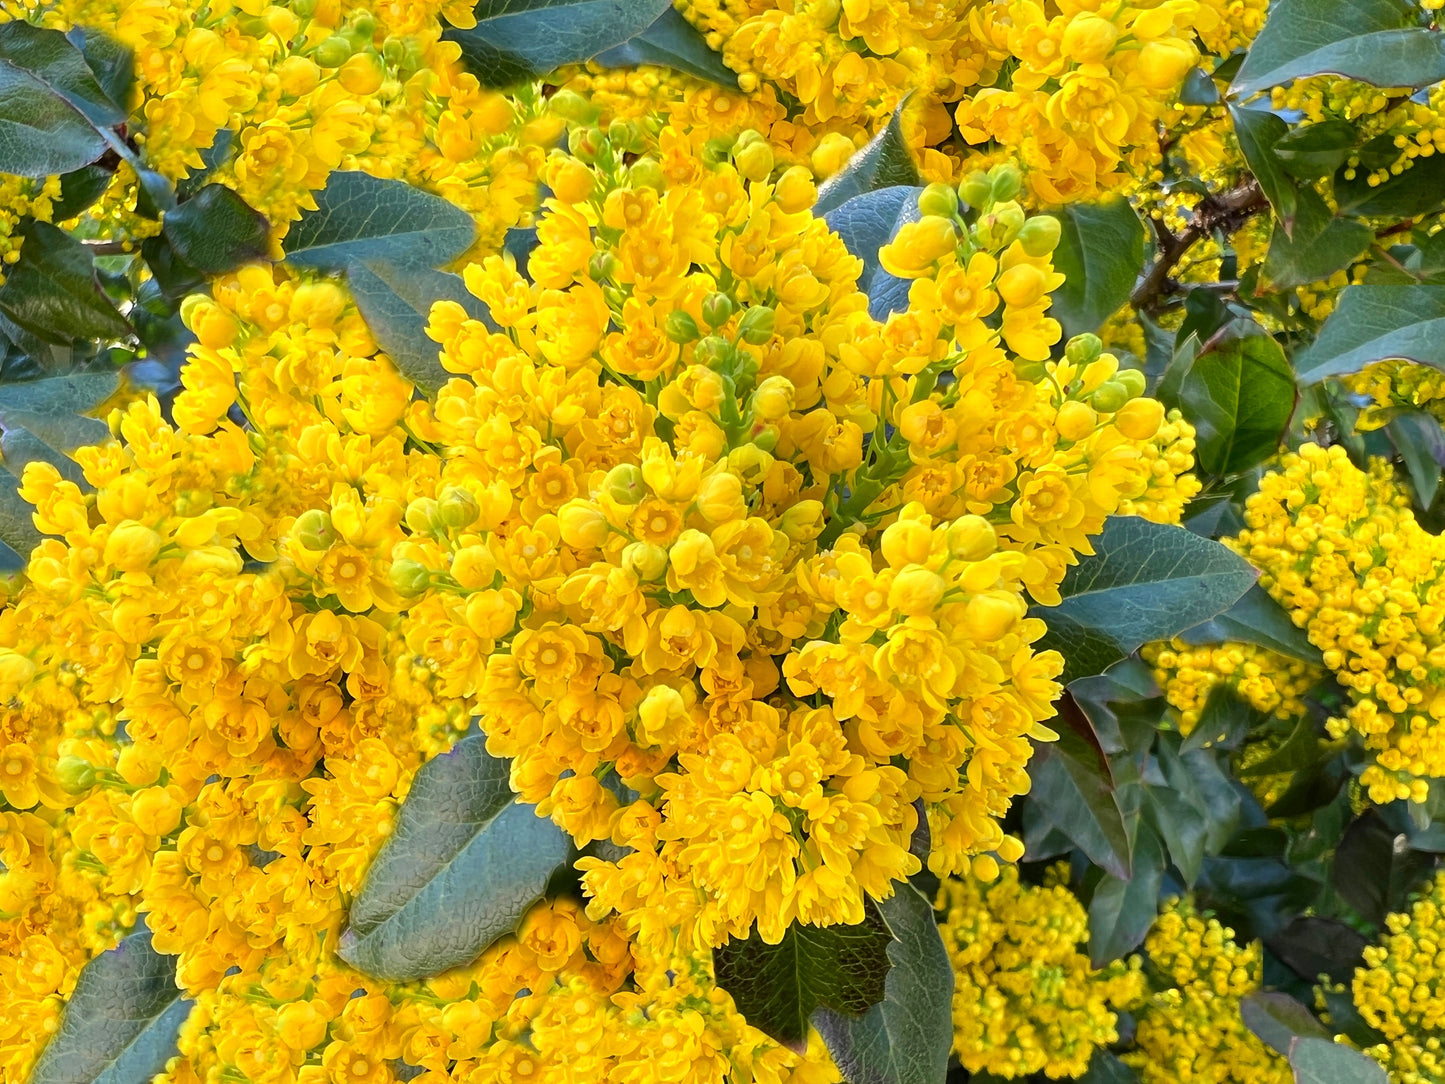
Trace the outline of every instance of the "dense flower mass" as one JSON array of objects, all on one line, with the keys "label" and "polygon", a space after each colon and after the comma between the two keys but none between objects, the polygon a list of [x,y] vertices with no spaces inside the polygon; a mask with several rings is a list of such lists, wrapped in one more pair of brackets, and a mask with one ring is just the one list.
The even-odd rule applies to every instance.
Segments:
[{"label": "dense flower mass", "polygon": [[1206,1084],[1224,1079],[1244,1084],[1288,1084],[1295,1079],[1288,1062],[1248,1029],[1240,1015],[1239,999],[1261,987],[1262,951],[1259,943],[1239,945],[1232,931],[1213,918],[1200,915],[1186,898],[1164,908],[1145,943],[1149,973],[1159,977],[1151,982],[1151,994],[1137,1014],[1137,1050],[1124,1055],[1124,1060],[1135,1067],[1145,1084]]},{"label": "dense flower mass", "polygon": [[1083,907],[1064,883],[1041,887],[1022,884],[1011,866],[992,884],[973,878],[948,878],[940,889],[941,930],[956,972],[953,1006],[955,1052],[966,1070],[1011,1079],[1042,1072],[1051,1079],[1083,1076],[1096,1049],[1118,1041],[1118,1010],[1133,1008],[1144,997],[1144,982],[1137,957],[1094,970],[1078,947],[1087,936],[1087,918]]},{"label": "dense flower mass", "polygon": [[1215,688],[1226,689],[1260,713],[1291,720],[1305,714],[1304,696],[1323,678],[1322,669],[1256,644],[1230,642],[1214,645],[1190,645],[1176,638],[1173,642],[1147,645],[1140,654],[1150,666],[1171,707],[1178,712],[1182,734],[1192,734]]},{"label": "dense flower mass", "polygon": [[1382,803],[1402,798],[1424,801],[1430,779],[1445,774],[1445,752],[1441,748],[1445,707],[1438,695],[1445,665],[1438,610],[1441,577],[1445,570],[1445,541],[1420,527],[1389,467],[1379,462],[1367,472],[1354,466],[1342,446],[1307,445],[1285,458],[1278,472],[1267,475],[1247,505],[1247,527],[1234,544],[1263,574],[1261,582],[1324,653],[1324,663],[1351,695],[1347,713],[1329,723],[1332,735],[1359,734],[1373,759],[1360,778],[1372,801]]}]

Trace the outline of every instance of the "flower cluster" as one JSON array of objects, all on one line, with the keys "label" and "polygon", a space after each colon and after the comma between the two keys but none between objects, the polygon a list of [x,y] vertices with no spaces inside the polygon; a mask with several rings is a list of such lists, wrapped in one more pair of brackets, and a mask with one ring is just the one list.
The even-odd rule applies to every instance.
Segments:
[{"label": "flower cluster", "polygon": [[1442,1033],[1442,1021],[1445,1017],[1445,978],[1438,961],[1438,944],[1445,921],[1445,875],[1437,875],[1412,903],[1408,912],[1389,914],[1382,942],[1364,949],[1364,966],[1356,970],[1352,985],[1353,1000],[1364,1021],[1381,1032],[1385,1040],[1365,1051],[1382,1064],[1396,1084],[1430,1084],[1445,1077],[1445,1037]]},{"label": "flower cluster", "polygon": [[1189,645],[1177,639],[1170,642],[1145,645],[1140,654],[1153,669],[1155,677],[1171,707],[1178,713],[1182,734],[1191,735],[1214,688],[1224,687],[1261,713],[1287,719],[1297,718],[1305,713],[1304,696],[1323,678],[1322,669],[1255,644],[1231,642],[1213,645]]},{"label": "flower cluster", "polygon": [[1118,1040],[1117,1010],[1132,1008],[1144,998],[1144,984],[1137,957],[1095,970],[1078,947],[1087,937],[1087,917],[1080,903],[1064,884],[1038,887],[1020,883],[1015,866],[990,883],[975,878],[945,878],[939,892],[940,928],[954,968],[954,1050],[965,1070],[1010,1079],[1041,1072],[1051,1078],[1083,1076],[1095,1050]]},{"label": "flower cluster", "polygon": [[1445,705],[1437,694],[1445,671],[1445,648],[1439,612],[1445,564],[1445,540],[1420,528],[1388,465],[1378,461],[1367,472],[1352,465],[1343,447],[1306,445],[1263,479],[1258,492],[1247,501],[1246,528],[1233,545],[1263,573],[1261,583],[1324,653],[1324,663],[1351,695],[1346,716],[1330,721],[1331,735],[1358,734],[1372,759],[1360,779],[1374,803],[1404,798],[1423,802],[1430,778],[1445,774]]},{"label": "flower cluster", "polygon": [[1288,1084],[1295,1079],[1287,1060],[1269,1048],[1246,1027],[1240,1014],[1240,998],[1260,988],[1262,968],[1261,944],[1239,945],[1230,929],[1196,912],[1190,900],[1171,901],[1163,910],[1145,942],[1152,993],[1137,1013],[1136,1047],[1122,1058],[1139,1071],[1143,1084],[1212,1084],[1223,1079],[1248,1084]]}]

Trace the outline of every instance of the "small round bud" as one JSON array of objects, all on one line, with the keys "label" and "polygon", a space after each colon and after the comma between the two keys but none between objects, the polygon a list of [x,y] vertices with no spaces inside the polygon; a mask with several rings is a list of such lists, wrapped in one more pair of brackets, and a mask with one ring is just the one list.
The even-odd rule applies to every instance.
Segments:
[{"label": "small round bud", "polygon": [[997,535],[993,526],[981,516],[971,514],[961,517],[949,525],[946,536],[950,555],[961,560],[974,561],[980,560],[992,554],[997,549]]},{"label": "small round bud", "polygon": [[981,171],[975,171],[959,183],[957,191],[961,201],[970,208],[979,209],[986,207],[992,200],[992,184],[987,174]]},{"label": "small round bud", "polygon": [[1131,440],[1140,441],[1151,440],[1158,432],[1164,420],[1164,407],[1158,400],[1146,398],[1133,398],[1119,409],[1113,420],[1115,426],[1123,436]]},{"label": "small round bud", "polygon": [[603,251],[598,251],[589,259],[588,270],[589,277],[594,281],[600,283],[614,281],[622,268],[621,260],[614,253]]},{"label": "small round bud", "polygon": [[782,375],[774,375],[767,378],[757,387],[752,396],[752,407],[754,416],[765,422],[774,422],[784,417],[792,411],[795,401],[795,388],[792,382]]},{"label": "small round bud", "polygon": [[563,89],[558,91],[547,100],[548,108],[552,113],[579,124],[593,124],[600,115],[601,108],[577,92],[569,89]]},{"label": "small round bud", "polygon": [[715,370],[723,367],[735,359],[737,352],[727,340],[717,335],[709,335],[698,342],[694,350],[694,363]]},{"label": "small round bud", "polygon": [[1062,439],[1069,442],[1076,442],[1087,438],[1097,427],[1097,414],[1089,405],[1076,400],[1067,400],[1059,407],[1056,423],[1057,431]]},{"label": "small round bud", "polygon": [[635,122],[621,118],[616,118],[609,124],[607,135],[608,140],[615,149],[626,152],[635,153],[643,148],[642,134],[638,126]]},{"label": "small round bud", "polygon": [[94,786],[97,781],[97,773],[95,767],[83,758],[67,755],[59,758],[56,770],[57,781],[64,790],[72,794],[78,794]]},{"label": "small round bud", "polygon": [[416,498],[409,503],[406,509],[404,519],[407,526],[413,533],[427,533],[435,529],[440,523],[438,504],[433,498]]},{"label": "small round bud", "polygon": [[993,167],[989,173],[993,199],[997,202],[1012,201],[1022,189],[1022,175],[1018,167],[1010,163],[1003,163]]},{"label": "small round bud", "polygon": [[1147,385],[1147,379],[1145,374],[1141,369],[1125,368],[1118,371],[1115,375],[1114,379],[1126,387],[1129,392],[1131,399],[1143,394]]},{"label": "small round bud", "polygon": [[641,158],[631,164],[628,170],[628,177],[629,185],[634,188],[649,188],[660,191],[665,187],[666,181],[660,165],[657,160],[649,156]]},{"label": "small round bud", "polygon": [[817,191],[811,172],[802,166],[792,166],[781,174],[774,187],[774,198],[785,213],[797,213],[811,208],[816,201]]},{"label": "small round bud", "polygon": [[674,310],[665,320],[664,329],[668,338],[677,344],[685,344],[696,341],[700,336],[700,331],[692,315],[684,310]]},{"label": "small round bud", "polygon": [[319,44],[312,55],[314,61],[320,68],[338,68],[351,58],[352,52],[352,45],[346,38],[339,36],[333,36],[326,39]]},{"label": "small round bud", "polygon": [[455,486],[448,486],[440,493],[437,505],[438,514],[441,522],[449,528],[458,529],[466,527],[476,521],[480,512],[480,505],[476,498],[469,490]]},{"label": "small round bud", "polygon": [[603,490],[609,498],[621,505],[637,505],[647,493],[641,469],[633,464],[620,464],[609,471],[603,480]]},{"label": "small round bud", "polygon": [[1072,337],[1065,346],[1065,356],[1068,361],[1076,365],[1086,365],[1098,358],[1103,348],[1102,340],[1098,336],[1091,333],[1086,333]]},{"label": "small round bud", "polygon": [[723,293],[715,292],[708,295],[703,301],[701,307],[702,316],[710,328],[716,329],[726,323],[733,313],[734,305],[731,298]]},{"label": "small round bud", "polygon": [[958,197],[953,187],[937,182],[928,185],[919,196],[918,205],[921,214],[948,217],[954,216],[958,208]]},{"label": "small round bud", "polygon": [[1118,410],[1130,401],[1128,390],[1122,383],[1114,380],[1108,380],[1094,391],[1091,397],[1091,405],[1098,411],[1102,413],[1112,413]]},{"label": "small round bud", "polygon": [[420,594],[430,586],[431,573],[425,566],[416,561],[408,559],[400,559],[393,562],[391,569],[391,583],[401,593],[408,596]]},{"label": "small round bud", "polygon": [[739,332],[743,340],[752,345],[764,345],[772,338],[777,315],[774,309],[768,306],[751,306],[744,314],[739,326]]},{"label": "small round bud", "polygon": [[1037,215],[1027,219],[1017,238],[1027,255],[1034,258],[1040,258],[1048,255],[1056,249],[1061,237],[1061,226],[1058,219],[1050,215]]},{"label": "small round bud", "polygon": [[664,548],[648,543],[638,542],[627,545],[622,554],[622,564],[644,582],[649,582],[659,579],[666,572],[668,565],[668,553]]},{"label": "small round bud", "polygon": [[1007,305],[1014,308],[1026,308],[1038,302],[1045,294],[1047,281],[1041,271],[1031,264],[1017,264],[1003,273],[997,283],[997,292]]},{"label": "small round bud", "polygon": [[183,811],[182,805],[167,788],[157,786],[138,791],[133,797],[131,803],[131,818],[139,829],[147,835],[166,836],[179,826]]},{"label": "small round bud", "polygon": [[161,547],[161,537],[152,529],[132,520],[126,520],[115,527],[107,540],[104,550],[104,561],[121,572],[139,572],[145,570],[155,559]]},{"label": "small round bud", "polygon": [[1022,359],[1015,359],[1014,366],[1016,378],[1028,384],[1036,384],[1047,376],[1047,370],[1044,361],[1030,361]]},{"label": "small round bud", "polygon": [[574,157],[589,165],[593,163],[603,142],[603,134],[597,127],[574,127],[568,134],[568,148]]},{"label": "small round bud", "polygon": [[821,502],[812,499],[800,501],[785,511],[779,521],[778,528],[793,542],[804,543],[818,537],[825,527],[825,509]]},{"label": "small round bud", "polygon": [[1022,208],[1015,202],[995,204],[991,212],[981,217],[975,228],[976,235],[980,245],[991,250],[1000,250],[1010,244],[1018,235],[1026,221]]},{"label": "small round bud", "polygon": [[734,161],[739,173],[745,178],[754,182],[764,182],[770,175],[774,165],[774,156],[771,148],[764,142],[754,142],[734,152]]},{"label": "small round bud", "polygon": [[605,541],[609,532],[608,521],[600,509],[590,501],[578,498],[567,502],[557,511],[561,539],[568,545],[582,550],[599,548]]}]

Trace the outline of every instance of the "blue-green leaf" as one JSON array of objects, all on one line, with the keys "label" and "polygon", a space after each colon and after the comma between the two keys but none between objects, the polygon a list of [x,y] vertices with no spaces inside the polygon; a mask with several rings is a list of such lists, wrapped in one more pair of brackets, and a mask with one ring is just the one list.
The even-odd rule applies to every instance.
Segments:
[{"label": "blue-green leaf", "polygon": [[1198,536],[1180,527],[1160,525],[1135,517],[1109,517],[1102,534],[1092,541],[1096,552],[1068,570],[1061,585],[1061,603],[1053,607],[1032,606],[1029,614],[1045,619],[1048,629],[1038,646],[1059,650],[1065,658],[1063,682],[1099,673],[1147,642],[1171,637],[1228,609],[1254,584],[1257,574],[1244,560],[1219,543]]},{"label": "blue-green leaf", "polygon": [[1144,226],[1126,198],[1112,198],[1096,204],[1070,204],[1057,213],[1062,227],[1060,243],[1052,258],[1056,270],[1067,277],[1065,283],[1052,294],[1053,304],[1048,314],[1062,323],[1066,337],[1098,330],[1108,318],[1128,302],[1144,263]]},{"label": "blue-green leaf", "polygon": [[1191,645],[1219,644],[1231,641],[1251,643],[1317,666],[1323,666],[1322,652],[1310,642],[1305,631],[1296,626],[1285,611],[1263,588],[1256,583],[1232,607],[1217,616],[1181,633],[1179,638]]},{"label": "blue-green leaf", "polygon": [[1294,1072],[1296,1084],[1387,1084],[1387,1075],[1378,1063],[1358,1051],[1329,1039],[1310,1037],[1298,1037],[1293,1040],[1289,1054],[1289,1062]]},{"label": "blue-green leaf", "polygon": [[850,252],[863,261],[864,266],[858,280],[858,288],[869,296],[869,310],[875,319],[886,320],[889,310],[905,307],[911,283],[891,275],[882,269],[878,256],[879,250],[892,239],[903,225],[919,219],[918,197],[922,189],[916,186],[896,185],[857,195],[823,215],[828,227],[838,234]]},{"label": "blue-green leaf", "polygon": [[878,905],[893,939],[886,950],[891,966],[886,977],[884,999],[858,1018],[826,1008],[817,1009],[812,1020],[844,1078],[852,1084],[944,1084],[953,1036],[951,1003],[954,980],[952,967],[929,903],[911,884],[899,883],[893,896]]},{"label": "blue-green leaf", "polygon": [[330,174],[326,188],[314,194],[317,210],[305,214],[290,229],[283,246],[286,259],[294,265],[336,272],[357,261],[388,261],[437,267],[449,262],[468,249],[476,236],[471,216],[446,200],[401,181],[373,177],[361,171],[340,171]]},{"label": "blue-green leaf", "polygon": [[269,252],[269,227],[265,218],[228,187],[214,183],[203,186],[192,196],[164,214],[163,232],[177,254],[196,270],[208,275],[222,274],[246,263],[265,258]]},{"label": "blue-green leaf", "polygon": [[731,89],[737,89],[736,74],[723,63],[721,57],[708,46],[705,38],[676,8],[669,6],[653,24],[632,38],[593,57],[592,62],[604,68],[614,68],[650,65],[665,67]]},{"label": "blue-green leaf", "polygon": [[839,172],[828,179],[819,189],[813,213],[824,216],[861,194],[895,186],[919,186],[921,179],[902,131],[901,118],[906,99],[895,110],[888,124],[857,152]]},{"label": "blue-green leaf", "polygon": [[1400,359],[1445,369],[1445,285],[1353,285],[1342,291],[1337,305],[1320,330],[1315,342],[1296,358],[1296,374],[1302,384],[1315,383],[1327,377],[1354,373],[1379,360]]},{"label": "blue-green leaf", "polygon": [[350,923],[337,952],[352,967],[383,979],[404,980],[426,977],[473,960],[494,941],[513,930],[528,908],[541,896],[551,874],[568,857],[570,841],[554,824],[536,815],[535,807],[517,803],[509,785],[509,764],[487,754],[483,735],[463,739],[449,752],[436,757],[419,769],[392,834],[376,857],[351,908]]},{"label": "blue-green leaf", "polygon": [[42,1051],[28,1084],[147,1084],[177,1051],[177,1036],[192,1004],[179,996],[173,960],[154,951],[148,929],[123,939],[117,947],[96,957],[82,970],[61,1021],[60,1028]]}]

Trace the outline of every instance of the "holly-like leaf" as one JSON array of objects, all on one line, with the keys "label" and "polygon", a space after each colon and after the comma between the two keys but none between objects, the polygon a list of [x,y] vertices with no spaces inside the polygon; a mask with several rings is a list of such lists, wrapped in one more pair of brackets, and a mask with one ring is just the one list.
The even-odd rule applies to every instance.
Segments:
[{"label": "holly-like leaf", "polygon": [[1306,1037],[1295,1039],[1291,1045],[1289,1061],[1293,1070],[1296,1084],[1388,1084],[1387,1075],[1378,1063],[1358,1051],[1329,1039]]},{"label": "holly-like leaf", "polygon": [[199,189],[193,196],[164,214],[163,231],[177,255],[193,268],[206,275],[217,275],[266,257],[269,252],[269,227],[265,218],[228,187],[218,184],[207,184]]},{"label": "holly-like leaf", "polygon": [[1422,87],[1445,79],[1445,35],[1419,27],[1415,6],[1403,0],[1277,0],[1271,5],[1266,23],[1251,46],[1231,86],[1231,94],[1242,98],[1282,83],[1317,74],[1333,74],[1383,87]]},{"label": "holly-like leaf", "polygon": [[1144,264],[1144,226],[1127,199],[1113,198],[1097,203],[1068,204],[1057,213],[1062,227],[1060,242],[1052,258],[1056,270],[1067,277],[1065,283],[1054,293],[1049,315],[1061,321],[1066,337],[1097,330],[1129,299]]},{"label": "holly-like leaf", "polygon": [[1305,630],[1295,626],[1288,614],[1262,587],[1255,585],[1225,612],[1180,634],[1180,638],[1190,645],[1218,644],[1233,641],[1251,643],[1317,666],[1323,666],[1322,652],[1311,643]]},{"label": "holly-like leaf", "polygon": [[1377,361],[1400,359],[1445,369],[1445,285],[1354,285],[1342,291],[1336,306],[1321,328],[1315,342],[1296,358],[1296,374],[1302,384],[1314,383],[1329,377],[1354,373]]},{"label": "holly-like leaf", "polygon": [[1170,389],[1175,394],[1169,405],[1178,405],[1197,431],[1196,458],[1203,469],[1219,476],[1242,473],[1276,453],[1297,403],[1294,374],[1280,345],[1252,322],[1238,321],[1226,326],[1177,376]]},{"label": "holly-like leaf", "polygon": [[1231,102],[1229,110],[1241,152],[1287,234],[1292,232],[1298,197],[1297,189],[1275,151],[1278,145],[1290,131],[1285,121],[1273,113],[1260,109],[1244,108]]},{"label": "holly-like leaf", "polygon": [[1099,968],[1111,960],[1118,959],[1142,943],[1158,912],[1158,900],[1164,872],[1164,857],[1157,837],[1150,831],[1140,831],[1135,843],[1131,875],[1125,880],[1107,872],[1096,888],[1088,909],[1089,951],[1092,965]]},{"label": "holly-like leaf", "polygon": [[[1361,963],[1367,942],[1361,934],[1341,921],[1317,916],[1301,916],[1297,914],[1282,928],[1265,936],[1266,947],[1300,977],[1311,983],[1317,982],[1322,974],[1336,982],[1347,982]],[[1299,906],[1291,906],[1289,910],[1297,912]]]},{"label": "holly-like leaf", "polygon": [[1373,229],[1356,219],[1335,216],[1314,188],[1304,187],[1297,190],[1296,207],[1292,230],[1286,231],[1281,223],[1272,235],[1262,274],[1277,289],[1287,289],[1322,280],[1351,264],[1369,248],[1375,237]]},{"label": "holly-like leaf", "polygon": [[1283,992],[1259,990],[1240,998],[1240,1014],[1246,1026],[1267,1045],[1282,1055],[1288,1055],[1295,1039],[1301,1037],[1329,1039],[1330,1033],[1306,1006]]},{"label": "holly-like leaf", "polygon": [[1274,156],[1291,176],[1307,181],[1321,179],[1334,173],[1337,168],[1346,161],[1358,143],[1359,136],[1358,129],[1351,123],[1337,117],[1287,130],[1273,145]]},{"label": "holly-like leaf", "polygon": [[1346,178],[1342,172],[1336,175],[1333,190],[1341,212],[1359,216],[1400,220],[1425,216],[1438,212],[1445,203],[1445,159],[1437,154],[1427,158],[1409,159],[1407,168],[1377,184],[1371,186],[1371,170],[1357,169],[1354,178]]},{"label": "holly-like leaf", "polygon": [[1131,863],[1131,840],[1102,754],[1070,729],[1063,728],[1057,741],[1037,743],[1030,764],[1030,791],[1027,801],[1045,823],[1053,826],[1098,865],[1120,879],[1128,879]]},{"label": "holly-like leaf", "polygon": [[425,334],[431,305],[440,300],[452,300],[461,303],[471,317],[491,324],[485,306],[467,291],[461,277],[417,264],[357,261],[347,266],[347,283],[361,313],[374,337],[403,375],[429,396],[454,376],[439,363],[439,345]]},{"label": "holly-like leaf", "polygon": [[668,6],[652,25],[628,40],[593,57],[591,62],[603,68],[633,67],[643,65],[662,66],[731,89],[737,89],[737,75],[724,64],[719,54],[709,47],[705,38],[676,8]]},{"label": "holly-like leaf", "polygon": [[103,131],[125,122],[126,114],[107,94],[83,55],[60,31],[40,28],[19,19],[0,24],[0,166],[5,172],[36,178],[72,172],[99,159],[110,146]]},{"label": "holly-like leaf", "polygon": [[953,969],[928,901],[910,885],[903,882],[879,907],[891,938],[886,950],[889,963],[883,1000],[857,1018],[823,1007],[814,1014],[813,1021],[843,1077],[852,1084],[944,1084],[953,1036],[951,1008],[954,980]]},{"label": "holly-like leaf", "polygon": [[117,947],[99,955],[82,969],[57,1031],[42,1051],[28,1084],[144,1084],[163,1070],[169,1058],[177,1052],[177,1035],[192,1006],[179,996],[173,958],[155,952],[147,929],[123,939]]},{"label": "holly-like leaf", "polygon": [[1419,880],[1434,868],[1435,856],[1407,846],[1406,838],[1389,827],[1373,809],[1353,821],[1345,830],[1336,848],[1331,880],[1339,895],[1366,921],[1377,926],[1383,923],[1387,913],[1404,908],[1409,892],[1418,885]]},{"label": "holly-like leaf", "polygon": [[1207,827],[1202,812],[1176,791],[1158,786],[1145,787],[1145,810],[1150,822],[1165,846],[1168,857],[1183,879],[1186,887],[1192,887],[1201,871],[1206,849]]},{"label": "holly-like leaf", "polygon": [[856,1018],[884,998],[889,963],[888,950],[892,937],[877,905],[868,900],[865,920],[862,924],[820,927],[796,923],[789,926],[779,944],[769,945],[755,931],[746,940],[733,940],[713,951],[717,984],[730,994],[747,1022],[781,1043],[802,1050],[814,1013],[822,1006]]},{"label": "holly-like leaf", "polygon": [[0,287],[0,311],[18,326],[47,342],[67,345],[77,339],[117,340],[128,335],[132,328],[105,295],[96,276],[93,257],[83,244],[51,224],[36,222],[31,225],[17,262],[8,269],[4,285]]},{"label": "holly-like leaf", "polygon": [[330,174],[326,188],[313,194],[318,209],[304,215],[291,228],[283,245],[286,259],[294,265],[328,271],[340,271],[357,261],[389,261],[400,264],[413,263],[436,268],[456,258],[472,244],[476,231],[470,215],[447,200],[401,181],[377,178],[360,171],[340,171]]},{"label": "holly-like leaf", "polygon": [[570,841],[553,823],[537,816],[533,806],[517,803],[509,785],[509,764],[486,753],[484,736],[461,739],[451,751],[433,758],[418,771],[392,834],[375,859],[351,908],[350,923],[337,952],[348,964],[376,977],[398,980],[426,977],[474,959],[491,943],[512,930],[543,891],[552,872],[568,858]]},{"label": "holly-like leaf", "polygon": [[1091,1057],[1088,1068],[1082,1077],[1078,1078],[1079,1084],[1138,1084],[1139,1078],[1135,1070],[1120,1060],[1117,1056],[1099,1047]]},{"label": "holly-like leaf", "polygon": [[903,225],[919,219],[918,197],[922,189],[916,186],[897,185],[860,194],[829,211],[824,217],[830,229],[837,233],[852,254],[863,261],[864,266],[858,280],[858,288],[869,296],[870,313],[875,319],[886,320],[888,312],[896,308],[905,308],[911,283],[891,275],[882,269],[878,256],[879,249],[892,240]]},{"label": "holly-like leaf", "polygon": [[1061,601],[1057,607],[1031,607],[1030,613],[1047,621],[1048,629],[1038,646],[1060,650],[1065,659],[1064,683],[1101,672],[1145,643],[1171,637],[1227,610],[1255,581],[1257,574],[1245,561],[1220,544],[1176,527],[1159,525],[1135,517],[1110,517],[1101,535],[1092,541],[1096,552],[1067,571],[1060,587]]},{"label": "holly-like leaf", "polygon": [[442,36],[461,45],[463,61],[485,86],[504,86],[553,71],[562,66],[586,61],[648,31],[670,5],[667,0],[483,0],[475,6],[476,27],[464,30],[449,28]]},{"label": "holly-like leaf", "polygon": [[1439,490],[1442,468],[1445,464],[1445,430],[1434,416],[1422,410],[1406,409],[1393,416],[1386,426],[1385,430],[1406,468],[1418,501],[1422,508],[1430,509]]},{"label": "holly-like leaf", "polygon": [[895,110],[888,124],[848,161],[844,168],[829,178],[819,189],[813,213],[824,216],[861,194],[896,186],[916,187],[922,182],[903,133],[901,119],[906,99]]}]

